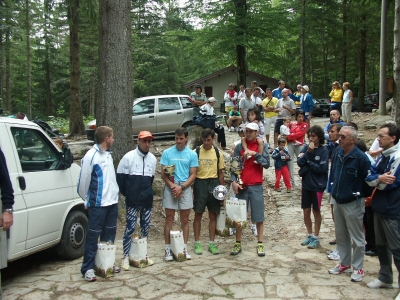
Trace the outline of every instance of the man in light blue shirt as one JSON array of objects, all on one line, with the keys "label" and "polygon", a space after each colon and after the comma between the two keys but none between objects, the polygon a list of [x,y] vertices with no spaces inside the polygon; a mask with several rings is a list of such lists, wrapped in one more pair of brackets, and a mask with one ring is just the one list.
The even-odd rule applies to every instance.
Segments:
[{"label": "man in light blue shirt", "polygon": [[[165,183],[162,205],[165,209],[166,216],[164,228],[165,250],[165,261],[172,261],[170,242],[170,234],[176,210],[180,209],[180,219],[183,233],[185,253],[186,259],[192,259],[187,248],[187,244],[189,233],[189,217],[190,209],[193,208],[193,202],[191,186],[195,179],[198,165],[198,155],[186,146],[188,139],[188,131],[184,128],[178,128],[175,132],[175,139],[176,145],[164,150],[160,161],[161,167],[161,176]],[[175,165],[175,171],[171,174],[166,174],[164,167]]]}]

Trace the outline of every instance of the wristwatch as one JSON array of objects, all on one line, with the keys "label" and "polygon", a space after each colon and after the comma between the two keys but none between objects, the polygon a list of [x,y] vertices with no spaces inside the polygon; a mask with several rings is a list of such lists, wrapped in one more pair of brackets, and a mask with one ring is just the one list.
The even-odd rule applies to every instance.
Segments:
[{"label": "wristwatch", "polygon": [[12,208],[10,209],[5,209],[4,208],[3,213],[5,212],[9,212],[7,213],[13,214],[14,210]]},{"label": "wristwatch", "polygon": [[181,187],[183,192],[186,188],[183,184],[182,184]]}]

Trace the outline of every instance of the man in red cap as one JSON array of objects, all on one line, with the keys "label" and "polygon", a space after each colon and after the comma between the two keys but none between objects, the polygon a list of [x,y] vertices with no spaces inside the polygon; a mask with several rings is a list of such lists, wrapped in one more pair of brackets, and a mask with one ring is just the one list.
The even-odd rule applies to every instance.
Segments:
[{"label": "man in red cap", "polygon": [[[117,181],[121,194],[125,195],[126,209],[126,227],[123,239],[123,249],[124,255],[121,268],[125,270],[129,270],[129,253],[131,245],[131,237],[135,230],[139,213],[140,215],[140,225],[141,229],[140,236],[148,238],[153,201],[153,193],[152,184],[154,179],[157,162],[155,156],[149,151],[154,136],[148,131],[141,131],[138,136],[138,147],[124,155],[117,168]],[[154,263],[149,259],[148,261],[150,265]]]}]

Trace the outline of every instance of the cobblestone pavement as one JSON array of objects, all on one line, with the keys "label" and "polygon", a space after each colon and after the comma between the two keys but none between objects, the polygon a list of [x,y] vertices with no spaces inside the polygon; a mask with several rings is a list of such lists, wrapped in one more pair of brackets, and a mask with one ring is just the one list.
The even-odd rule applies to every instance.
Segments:
[{"label": "cobblestone pavement", "polygon": [[[257,238],[251,234],[250,229],[244,229],[243,252],[236,256],[230,256],[230,250],[234,243],[234,237],[215,239],[221,252],[218,256],[206,251],[200,256],[194,254],[192,228],[189,243],[192,261],[163,263],[164,242],[161,234],[153,234],[149,241],[149,256],[156,262],[153,266],[142,269],[132,268],[108,279],[98,278],[97,282],[87,283],[80,274],[81,259],[67,262],[59,260],[50,250],[39,253],[12,263],[3,272],[3,299],[156,299],[180,299],[184,300],[199,299],[331,299],[394,299],[398,292],[398,288],[373,290],[368,288],[365,284],[377,277],[379,266],[377,257],[365,257],[365,276],[363,282],[357,283],[350,282],[350,274],[330,275],[327,270],[338,262],[327,260],[326,250],[334,249],[328,243],[334,236],[332,219],[326,194],[324,196],[322,209],[323,219],[321,231],[321,247],[315,250],[308,249],[300,244],[306,233],[302,220],[302,212],[300,208],[300,187],[296,186],[292,194],[273,192],[269,186],[273,184],[274,171],[272,166],[266,173],[267,180],[265,185],[266,219],[264,233],[265,257],[258,257],[256,253]],[[118,231],[117,250],[117,265],[122,255],[122,229]],[[203,250],[208,242],[207,234],[202,234]],[[236,138],[236,133],[227,133],[230,139]],[[159,200],[155,205],[160,205]]]}]

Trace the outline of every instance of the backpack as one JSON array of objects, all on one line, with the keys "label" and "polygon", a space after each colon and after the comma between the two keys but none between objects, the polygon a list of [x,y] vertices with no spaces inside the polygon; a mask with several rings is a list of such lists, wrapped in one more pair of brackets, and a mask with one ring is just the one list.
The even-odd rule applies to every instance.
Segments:
[{"label": "backpack", "polygon": [[[219,151],[217,147],[213,145],[215,152],[215,153],[217,157],[217,176],[219,176],[219,164],[220,158]],[[197,146],[196,148],[196,152],[199,159],[200,150],[200,146]]]}]

